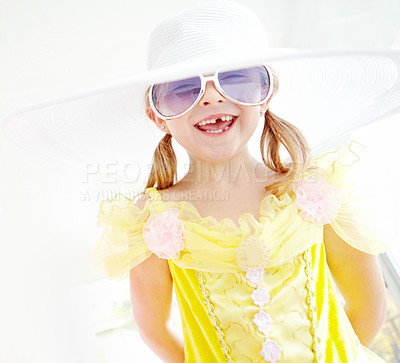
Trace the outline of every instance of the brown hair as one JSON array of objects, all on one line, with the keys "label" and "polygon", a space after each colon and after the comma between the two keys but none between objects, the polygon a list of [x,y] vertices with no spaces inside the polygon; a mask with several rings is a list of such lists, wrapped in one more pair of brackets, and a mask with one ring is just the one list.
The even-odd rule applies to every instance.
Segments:
[{"label": "brown hair", "polygon": [[[260,146],[263,162],[270,169],[280,174],[277,181],[265,187],[266,191],[271,190],[271,193],[280,196],[289,190],[292,183],[300,174],[306,170],[312,169],[311,162],[311,151],[305,138],[300,130],[292,124],[275,115],[268,109],[265,114],[264,125],[260,141]],[[146,188],[155,187],[160,190],[167,188],[173,185],[177,182],[177,163],[175,154],[172,145],[172,136],[167,133],[159,143],[154,153],[152,166],[149,178],[147,182]],[[293,161],[287,165],[283,165],[280,157],[279,150],[281,143],[286,149]],[[279,86],[278,79],[276,73],[272,70],[274,81],[274,88],[271,98],[277,93]],[[145,98],[146,110],[150,107],[148,98],[149,90],[148,88]]]},{"label": "brown hair", "polygon": [[159,143],[154,153],[152,166],[149,178],[147,182],[146,188],[155,186],[156,185],[159,190],[165,189],[175,184],[177,180],[177,162],[175,153],[172,144],[172,137],[170,134],[166,133]]}]

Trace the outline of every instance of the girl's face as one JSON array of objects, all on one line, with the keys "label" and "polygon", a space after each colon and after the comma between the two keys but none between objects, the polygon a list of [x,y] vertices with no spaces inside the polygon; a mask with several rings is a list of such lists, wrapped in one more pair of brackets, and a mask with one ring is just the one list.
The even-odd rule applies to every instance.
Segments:
[{"label": "girl's face", "polygon": [[[208,82],[203,97],[192,110],[180,117],[170,120],[164,120],[157,117],[149,110],[148,115],[159,127],[166,124],[166,129],[162,130],[170,133],[176,140],[181,145],[186,149],[191,158],[215,162],[220,161],[229,160],[238,154],[246,145],[248,141],[253,134],[259,121],[261,110],[265,111],[267,103],[257,106],[245,106],[234,103],[221,95],[215,87],[213,82]],[[212,128],[224,129],[229,126],[228,130],[218,133],[210,133],[202,131],[198,128],[199,121],[218,119],[224,116],[234,116],[233,121],[227,121],[216,123]]]}]

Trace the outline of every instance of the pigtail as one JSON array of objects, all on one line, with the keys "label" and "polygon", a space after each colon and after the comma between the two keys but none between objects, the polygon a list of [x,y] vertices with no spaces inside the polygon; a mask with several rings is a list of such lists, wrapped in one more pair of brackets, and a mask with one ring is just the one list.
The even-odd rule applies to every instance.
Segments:
[{"label": "pigtail", "polygon": [[[264,125],[260,141],[260,148],[263,161],[268,168],[280,174],[277,181],[265,187],[266,191],[270,190],[274,195],[279,196],[289,191],[293,182],[302,172],[315,168],[311,164],[312,159],[311,150],[306,140],[301,131],[297,127],[285,120],[272,113],[268,108],[264,116]],[[277,73],[270,65],[269,70],[273,78],[273,91],[271,97],[275,96],[279,89],[279,79]],[[283,165],[280,156],[280,148],[281,144],[286,148],[292,160],[288,165]]]},{"label": "pigtail", "polygon": [[[267,167],[276,172],[282,174],[278,181],[271,184],[265,187],[266,191],[271,190],[273,194],[279,196],[288,191],[293,181],[303,172],[309,169],[311,162],[311,151],[305,138],[300,130],[295,126],[274,114],[268,109],[265,114],[264,125],[260,142],[261,155],[264,163]],[[283,165],[280,156],[279,150],[282,143],[293,161],[287,165]]]},{"label": "pigtail", "polygon": [[[177,159],[172,144],[172,138],[171,134],[167,133],[160,141],[153,155],[152,166],[148,180],[145,189],[152,187],[155,187],[159,190],[165,189],[175,184],[177,180]],[[149,97],[150,87],[146,91],[144,101],[146,110],[150,109]]]},{"label": "pigtail", "polygon": [[172,136],[168,133],[167,132],[163,138],[160,141],[154,153],[152,166],[149,178],[147,182],[146,188],[153,187],[156,185],[157,189],[161,190],[169,187],[175,184],[177,177],[177,162],[175,153],[172,144]]}]

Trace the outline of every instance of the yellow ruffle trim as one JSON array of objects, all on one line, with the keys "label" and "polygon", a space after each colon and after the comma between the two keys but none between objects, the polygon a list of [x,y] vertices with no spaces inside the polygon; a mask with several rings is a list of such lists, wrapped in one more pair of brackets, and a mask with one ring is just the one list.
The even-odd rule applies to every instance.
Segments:
[{"label": "yellow ruffle trim", "polygon": [[336,233],[351,246],[368,254],[377,255],[385,251],[389,246],[399,235],[400,230],[398,221],[400,220],[399,196],[393,193],[395,186],[394,180],[387,179],[376,167],[368,162],[367,155],[368,147],[352,139],[349,144],[343,145],[334,151],[328,152],[314,160],[317,167],[341,190],[343,197],[342,203],[337,218],[330,224]]},{"label": "yellow ruffle trim", "polygon": [[[143,237],[143,226],[151,214],[164,212],[167,208],[174,207],[180,210],[179,218],[183,221],[186,235],[185,246],[178,259],[173,260],[179,267],[196,269],[209,272],[233,272],[239,269],[236,259],[237,248],[243,239],[255,233],[262,236],[268,242],[271,253],[270,267],[290,259],[308,248],[322,238],[323,228],[303,219],[294,203],[295,193],[285,193],[279,197],[272,194],[265,197],[260,204],[260,217],[258,221],[251,213],[243,213],[238,219],[238,226],[229,218],[223,218],[220,222],[211,216],[202,217],[194,205],[186,201],[175,202],[171,201],[163,201],[155,188],[147,188],[146,193],[150,196],[142,209],[135,206],[133,201],[119,193],[115,198],[101,202],[98,218],[98,227],[105,227],[93,255],[95,265],[111,278],[120,280],[127,277],[131,269],[149,257],[151,253],[146,246]],[[371,223],[371,212],[374,216],[374,208],[365,208],[366,192],[357,181],[357,172],[354,180],[351,175],[365,146],[353,140],[351,143],[313,159],[313,165],[317,166],[317,173],[329,178],[342,192],[343,198],[342,205],[337,217],[331,224],[338,235],[354,247],[368,253],[377,254],[384,251],[393,237],[394,233],[382,233],[379,223]]]}]

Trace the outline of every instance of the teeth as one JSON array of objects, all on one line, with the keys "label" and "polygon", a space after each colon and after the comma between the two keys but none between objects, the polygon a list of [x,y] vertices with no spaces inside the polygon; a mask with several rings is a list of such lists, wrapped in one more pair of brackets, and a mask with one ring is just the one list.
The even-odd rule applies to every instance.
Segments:
[{"label": "teeth", "polygon": [[208,119],[210,120],[205,120],[198,123],[199,126],[203,126],[204,125],[209,124],[213,123],[212,124],[216,123],[216,120],[214,119]]},{"label": "teeth", "polygon": [[208,131],[210,130],[206,130],[206,132],[211,133],[220,133],[230,128],[229,127],[228,125],[225,129],[212,130]]},{"label": "teeth", "polygon": [[[208,124],[212,124],[216,123],[216,119],[207,119],[209,120],[204,120],[198,123],[200,126]],[[223,121],[229,121],[233,119],[235,117],[228,115],[224,116],[223,115],[220,119]]]}]

